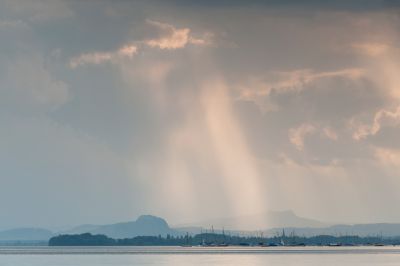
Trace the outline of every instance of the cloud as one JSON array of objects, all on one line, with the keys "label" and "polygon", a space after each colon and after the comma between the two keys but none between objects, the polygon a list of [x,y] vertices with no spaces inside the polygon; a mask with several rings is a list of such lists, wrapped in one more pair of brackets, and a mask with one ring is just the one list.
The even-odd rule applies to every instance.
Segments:
[{"label": "cloud", "polygon": [[393,165],[397,167],[399,167],[400,165],[400,151],[395,149],[392,149],[377,147],[374,148],[375,156],[382,164],[387,165]]},{"label": "cloud", "polygon": [[320,126],[308,123],[304,123],[300,125],[300,126],[292,128],[289,129],[289,141],[300,151],[304,150],[304,142],[306,137],[316,133],[319,132],[321,137],[322,136],[329,139],[329,140],[336,141],[338,140],[338,136],[335,130],[329,126],[321,127]]},{"label": "cloud", "polygon": [[9,29],[9,30],[22,29],[27,29],[29,28],[28,24],[27,24],[21,20],[0,20],[0,30]]},{"label": "cloud", "polygon": [[398,101],[400,101],[400,94],[399,85],[400,79],[398,74],[400,69],[399,58],[399,47],[393,44],[399,41],[395,39],[399,34],[392,33],[388,33],[389,36],[380,37],[386,41],[378,42],[367,42],[359,44],[359,49],[357,50],[363,62],[366,66],[368,78],[376,83],[379,88],[389,97]]},{"label": "cloud", "polygon": [[141,43],[152,48],[156,48],[169,50],[173,50],[183,48],[189,44],[198,45],[207,45],[211,43],[212,33],[206,33],[200,38],[193,37],[189,28],[177,29],[172,25],[151,20],[146,20],[147,23],[161,30],[161,37],[142,41],[141,40],[134,42],[137,44],[128,44],[124,45],[119,49],[115,51],[103,52],[96,51],[88,53],[84,53],[76,57],[70,58],[69,66],[72,68],[76,68],[80,66],[91,64],[92,65],[98,65],[109,62],[113,63],[117,63],[124,59],[131,59],[138,53]]},{"label": "cloud", "polygon": [[291,128],[289,131],[289,139],[292,144],[299,150],[302,151],[304,148],[304,141],[306,137],[307,136],[312,134],[316,131],[316,127],[311,124],[305,123],[295,128]]},{"label": "cloud", "polygon": [[65,104],[71,98],[68,85],[63,81],[54,78],[44,63],[42,58],[35,56],[30,58],[20,59],[9,65],[4,80],[0,93],[4,93],[2,98],[6,101],[2,104],[7,105],[13,103],[20,106],[21,110],[26,108],[53,109]]},{"label": "cloud", "polygon": [[[370,163],[377,161],[369,146],[390,135],[394,138],[385,139],[385,147],[399,146],[395,128],[364,141],[354,141],[352,135],[355,128],[346,127],[347,121],[353,117],[372,127],[375,113],[383,109],[394,113],[397,105],[387,90],[398,91],[398,68],[389,68],[384,60],[377,64],[378,59],[390,58],[395,66],[399,61],[392,49],[379,44],[397,44],[398,30],[393,30],[392,38],[384,38],[392,27],[398,29],[398,21],[383,13],[342,12],[282,10],[258,7],[191,8],[161,3],[155,7],[152,3],[75,1],[63,1],[76,10],[74,19],[46,22],[33,14],[5,17],[3,28],[19,27],[18,19],[32,27],[28,34],[4,31],[0,52],[0,73],[18,73],[17,69],[10,71],[14,56],[22,50],[38,50],[49,57],[39,62],[26,58],[24,65],[30,63],[48,73],[46,86],[35,85],[35,98],[27,85],[15,85],[15,79],[30,75],[22,73],[2,84],[1,110],[9,113],[29,105],[46,110],[62,107],[47,115],[63,128],[74,128],[96,138],[96,144],[78,135],[79,141],[71,141],[68,132],[66,138],[33,119],[30,127],[25,120],[14,130],[4,132],[5,158],[12,152],[16,159],[3,160],[4,164],[17,164],[8,168],[16,188],[18,183],[31,182],[39,195],[46,194],[45,178],[57,187],[60,183],[67,187],[59,198],[63,208],[76,214],[54,212],[61,221],[74,217],[78,223],[92,221],[86,212],[79,219],[79,212],[93,205],[87,202],[79,210],[70,207],[87,195],[96,202],[100,195],[112,195],[113,205],[122,207],[114,212],[92,212],[103,217],[95,220],[102,222],[108,218],[116,221],[138,214],[120,202],[130,202],[142,211],[162,214],[177,221],[186,215],[192,215],[193,219],[238,214],[247,211],[260,211],[264,208],[292,208],[300,213],[325,219],[362,219],[358,213],[365,206],[375,205],[385,216],[394,208],[380,208],[378,203],[398,202],[399,196],[389,201],[388,186],[385,168]],[[44,197],[32,201],[31,211],[46,217],[46,211],[39,212],[46,201]],[[395,119],[382,114],[379,127],[395,125]],[[79,194],[73,186],[84,174],[87,178]],[[97,143],[107,146],[113,154],[101,156]],[[126,153],[132,172],[121,174]],[[207,82],[210,73],[217,74],[225,82]],[[113,179],[123,177],[136,185],[131,187]],[[207,48],[216,41],[236,45]],[[86,66],[94,67],[88,71],[68,71],[66,66],[80,70]],[[42,159],[26,152],[36,151],[40,147]],[[265,158],[269,165],[261,168],[257,162]],[[218,41],[207,35],[208,30],[217,33]],[[33,216],[26,213],[18,217],[28,221]],[[112,16],[105,14],[106,7],[116,11]],[[16,209],[24,209],[22,202],[11,205]],[[37,170],[41,162],[54,162],[57,167],[50,163]],[[11,213],[7,221],[11,223],[18,221]],[[17,179],[25,167],[30,173]],[[153,24],[145,21],[146,17],[158,19]],[[101,185],[93,191],[87,190],[94,184]],[[360,204],[357,200],[358,190],[362,190]],[[66,171],[56,172],[64,163]],[[89,146],[86,152],[75,148]],[[380,190],[375,189],[378,183],[383,183]],[[40,71],[33,76],[46,76]],[[14,101],[7,98],[12,91]],[[33,84],[35,78],[25,77]],[[15,141],[10,138],[21,133]],[[383,81],[374,83],[374,77]],[[140,192],[147,195],[136,198]],[[113,66],[105,69],[98,65]],[[274,112],[262,113],[260,109]],[[69,193],[77,193],[72,199]],[[385,191],[383,197],[378,191]]]},{"label": "cloud", "polygon": [[355,129],[352,137],[356,140],[361,140],[367,138],[368,136],[375,135],[381,130],[382,126],[398,126],[400,123],[400,107],[399,107],[393,111],[382,109],[375,113],[372,124],[363,124],[354,120],[354,119],[350,121],[351,127]]},{"label": "cloud", "polygon": [[364,43],[354,43],[351,45],[356,51],[369,56],[374,57],[380,56],[385,54],[389,50],[390,46],[389,45],[385,43],[371,42],[366,42]]},{"label": "cloud", "polygon": [[338,136],[336,132],[330,127],[325,127],[322,129],[325,136],[330,139],[335,141],[338,140]]},{"label": "cloud", "polygon": [[240,85],[238,89],[239,91],[239,100],[253,101],[264,111],[276,110],[278,108],[269,102],[266,103],[262,100],[269,97],[271,93],[280,94],[295,92],[299,92],[307,88],[311,84],[321,80],[327,80],[335,78],[343,78],[356,81],[357,80],[364,76],[364,70],[359,68],[346,68],[341,70],[329,71],[317,71],[309,69],[303,69],[286,72],[272,72],[268,73],[264,76],[258,77],[250,77],[246,85]]},{"label": "cloud", "polygon": [[32,22],[35,21],[45,21],[49,20],[56,19],[68,18],[74,16],[74,12],[68,5],[67,1],[59,0],[37,0],[33,1],[19,0],[4,0],[0,7],[3,6],[4,10],[6,10],[8,15],[13,15],[21,17]]},{"label": "cloud", "polygon": [[309,69],[303,69],[287,72],[275,72],[269,73],[264,77],[259,77],[254,80],[260,82],[260,87],[256,88],[251,88],[244,90],[242,95],[244,98],[254,96],[267,96],[273,91],[279,93],[283,93],[293,91],[300,91],[306,88],[306,85],[321,79],[327,79],[331,78],[340,77],[356,80],[363,76],[363,69],[353,68],[355,69],[345,69],[334,71],[320,72]]},{"label": "cloud", "polygon": [[[83,220],[95,222],[99,219],[105,222],[114,221],[113,214],[127,219],[131,216],[132,206],[139,198],[140,192],[132,178],[127,173],[125,159],[115,152],[104,142],[74,127],[56,122],[44,116],[34,117],[8,116],[2,112],[0,116],[0,124],[7,125],[0,133],[0,164],[3,175],[1,179],[2,185],[0,189],[0,208],[7,210],[8,216],[3,218],[2,225],[7,224],[11,226],[46,226],[78,224]],[[12,206],[7,202],[6,198],[13,198]],[[123,204],[125,208],[111,208]],[[18,191],[18,198],[14,195]]]},{"label": "cloud", "polygon": [[305,0],[301,1],[301,2],[293,0],[274,0],[270,1],[260,0],[243,1],[239,0],[212,0],[200,1],[174,0],[177,4],[181,5],[199,7],[220,8],[224,10],[228,8],[237,7],[248,7],[249,4],[259,9],[268,8],[293,8],[317,11],[321,10],[342,11],[370,11],[379,10],[387,8],[394,8],[400,5],[398,1],[394,0],[375,0],[353,1],[340,0],[325,2],[327,1]]},{"label": "cloud", "polygon": [[182,48],[189,44],[198,45],[205,45],[210,44],[211,40],[210,39],[212,35],[209,33],[204,34],[204,36],[197,38],[192,35],[190,28],[177,28],[172,25],[152,20],[147,20],[147,23],[160,29],[162,33],[161,32],[161,37],[144,41],[145,44],[151,47],[156,48],[172,50]]},{"label": "cloud", "polygon": [[108,52],[98,52],[88,53],[82,54],[77,57],[73,57],[70,61],[70,67],[73,68],[89,64],[97,65],[109,62],[114,63],[120,60],[127,59],[132,59],[137,52],[137,46],[133,45],[125,45],[116,51]]}]

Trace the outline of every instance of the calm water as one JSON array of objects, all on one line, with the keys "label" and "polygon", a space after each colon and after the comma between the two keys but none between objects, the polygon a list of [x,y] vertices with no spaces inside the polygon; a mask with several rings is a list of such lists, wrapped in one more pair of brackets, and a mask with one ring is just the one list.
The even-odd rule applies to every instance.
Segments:
[{"label": "calm water", "polygon": [[343,265],[350,266],[365,265],[370,266],[374,265],[396,266],[400,265],[400,248],[394,247],[359,247],[335,248],[331,247],[281,248],[204,248],[198,247],[188,248],[166,247],[94,247],[60,248],[38,247],[31,248],[13,247],[0,247],[0,266],[110,266],[155,265],[175,266],[186,265],[275,265],[289,266],[293,265],[300,266]]}]

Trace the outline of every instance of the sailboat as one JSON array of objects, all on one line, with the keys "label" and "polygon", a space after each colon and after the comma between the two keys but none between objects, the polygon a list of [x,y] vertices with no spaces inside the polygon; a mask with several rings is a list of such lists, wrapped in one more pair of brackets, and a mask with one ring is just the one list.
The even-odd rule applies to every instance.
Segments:
[{"label": "sailboat", "polygon": [[224,228],[222,229],[223,237],[223,242],[218,244],[218,247],[225,247],[230,246],[226,243],[225,234]]}]

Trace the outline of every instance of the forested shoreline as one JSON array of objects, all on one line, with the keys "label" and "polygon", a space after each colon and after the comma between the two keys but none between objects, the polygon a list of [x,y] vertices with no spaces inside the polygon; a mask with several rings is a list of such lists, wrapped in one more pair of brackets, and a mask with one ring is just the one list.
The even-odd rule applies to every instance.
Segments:
[{"label": "forested shoreline", "polygon": [[362,237],[358,236],[340,236],[322,235],[309,237],[305,237],[293,235],[287,236],[284,235],[271,237],[253,236],[236,236],[221,234],[206,233],[193,235],[172,236],[170,235],[164,236],[137,236],[132,238],[116,239],[111,238],[104,235],[95,235],[88,233],[83,234],[69,235],[61,235],[53,237],[48,242],[49,246],[199,246],[225,246],[229,245],[236,246],[347,246],[370,245],[380,246],[381,245],[400,245],[400,237],[384,238],[377,236]]}]

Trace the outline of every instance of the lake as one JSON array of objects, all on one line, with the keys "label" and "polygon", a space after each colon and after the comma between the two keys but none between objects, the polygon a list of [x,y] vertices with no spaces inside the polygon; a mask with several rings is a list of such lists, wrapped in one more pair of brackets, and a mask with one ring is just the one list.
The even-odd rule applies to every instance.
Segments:
[{"label": "lake", "polygon": [[254,247],[236,247],[216,248],[194,247],[183,248],[179,247],[0,247],[0,266],[105,266],[162,265],[166,266],[195,265],[248,265],[315,266],[344,265],[349,266],[368,265],[372,266],[380,265],[391,266],[400,265],[400,248],[396,247],[275,247],[268,248]]}]

